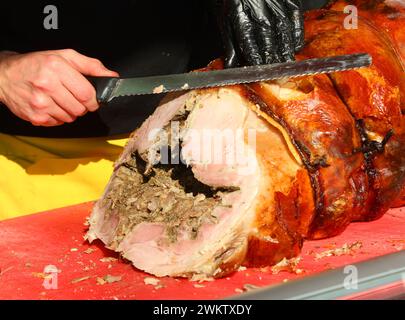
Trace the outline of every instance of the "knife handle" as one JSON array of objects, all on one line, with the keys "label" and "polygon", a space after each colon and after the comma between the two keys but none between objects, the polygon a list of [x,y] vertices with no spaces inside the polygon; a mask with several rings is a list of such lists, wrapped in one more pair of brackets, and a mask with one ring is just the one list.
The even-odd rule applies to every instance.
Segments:
[{"label": "knife handle", "polygon": [[108,103],[113,97],[113,92],[117,85],[119,80],[119,78],[107,77],[90,77],[90,76],[85,78],[93,85],[96,91],[96,97],[99,104],[102,105]]}]

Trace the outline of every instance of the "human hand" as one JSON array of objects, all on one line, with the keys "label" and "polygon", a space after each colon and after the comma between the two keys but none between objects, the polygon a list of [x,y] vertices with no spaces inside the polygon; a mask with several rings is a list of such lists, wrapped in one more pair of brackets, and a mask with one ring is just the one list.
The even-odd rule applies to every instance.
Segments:
[{"label": "human hand", "polygon": [[72,122],[78,117],[89,111],[94,111],[98,109],[95,89],[83,75],[115,77],[119,75],[115,72],[107,69],[99,60],[85,56],[71,49],[60,50],[45,51],[22,54],[7,52],[0,53],[0,102],[4,103],[15,115],[38,126],[54,126]]},{"label": "human hand", "polygon": [[295,60],[294,53],[303,47],[304,43],[304,27],[303,12],[300,0],[214,0],[217,4],[218,15],[221,34],[225,51],[225,67],[233,67],[239,65],[256,65],[290,61]]}]

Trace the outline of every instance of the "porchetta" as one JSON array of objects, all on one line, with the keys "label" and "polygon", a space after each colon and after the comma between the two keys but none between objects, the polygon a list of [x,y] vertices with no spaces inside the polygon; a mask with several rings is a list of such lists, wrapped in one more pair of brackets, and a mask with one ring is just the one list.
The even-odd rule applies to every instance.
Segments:
[{"label": "porchetta", "polygon": [[[221,277],[237,269],[240,265],[258,267],[276,264],[281,260],[298,256],[304,240],[331,237],[340,233],[353,221],[367,221],[379,218],[392,206],[405,204],[405,2],[401,0],[372,1],[354,0],[336,2],[327,9],[312,11],[306,15],[306,46],[296,57],[300,59],[369,52],[373,59],[372,67],[324,75],[316,75],[284,80],[191,91],[178,95],[169,95],[155,111],[132,136],[115,166],[114,172],[101,199],[96,203],[90,218],[89,241],[99,239],[109,248],[118,252],[136,267],[157,276],[206,277]],[[345,28],[346,14],[341,11],[350,3],[356,5],[359,10],[358,28]],[[222,68],[220,60],[210,63],[207,69]],[[207,137],[212,131],[215,143]]]}]

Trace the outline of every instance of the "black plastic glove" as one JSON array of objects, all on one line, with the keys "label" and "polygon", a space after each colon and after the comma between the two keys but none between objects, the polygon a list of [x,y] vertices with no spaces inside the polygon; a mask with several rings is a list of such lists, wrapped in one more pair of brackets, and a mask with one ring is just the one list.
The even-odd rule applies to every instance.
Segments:
[{"label": "black plastic glove", "polygon": [[222,39],[225,51],[225,68],[241,65],[250,65],[269,64],[279,62],[293,61],[295,52],[302,48],[304,44],[304,26],[302,5],[300,0],[212,0],[216,2],[216,7]]}]

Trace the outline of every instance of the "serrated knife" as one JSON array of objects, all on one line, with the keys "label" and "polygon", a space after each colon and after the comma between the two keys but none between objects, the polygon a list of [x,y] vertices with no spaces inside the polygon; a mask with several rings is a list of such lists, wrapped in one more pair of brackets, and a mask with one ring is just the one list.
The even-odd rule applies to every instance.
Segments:
[{"label": "serrated knife", "polygon": [[186,90],[216,87],[223,86],[250,83],[324,73],[329,73],[370,66],[372,62],[372,57],[368,54],[353,54],[348,55],[311,59],[301,61],[255,66],[200,72],[192,72],[182,74],[129,78],[88,77],[89,81],[94,85],[99,103],[104,104],[117,97],[124,96],[140,95],[164,93]]}]

